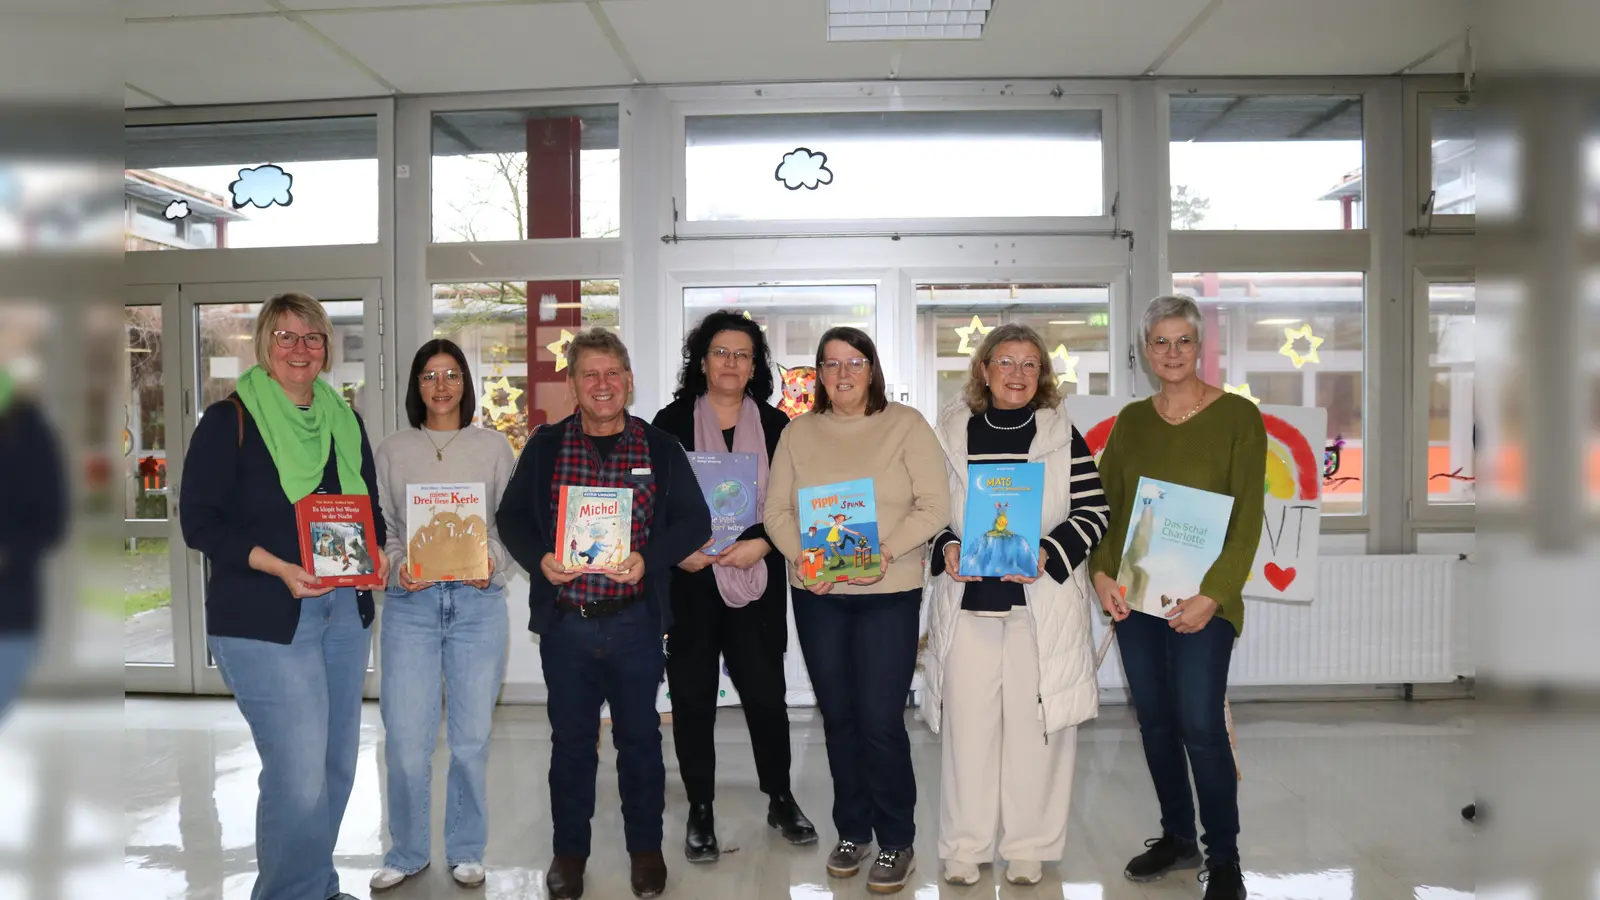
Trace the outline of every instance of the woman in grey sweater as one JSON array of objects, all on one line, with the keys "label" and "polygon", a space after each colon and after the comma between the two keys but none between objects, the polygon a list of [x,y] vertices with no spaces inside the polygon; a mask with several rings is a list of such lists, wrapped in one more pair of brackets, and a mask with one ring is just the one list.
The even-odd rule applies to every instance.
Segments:
[{"label": "woman in grey sweater", "polygon": [[[448,743],[451,755],[446,795],[445,856],[455,882],[472,888],[485,883],[482,859],[487,840],[486,775],[492,715],[504,672],[508,639],[508,614],[503,594],[508,558],[495,526],[495,511],[515,466],[512,447],[500,432],[471,425],[477,404],[470,371],[460,347],[446,339],[424,343],[414,358],[406,391],[406,411],[411,427],[391,435],[378,447],[376,464],[381,500],[388,527],[386,548],[391,574],[380,625],[381,680],[380,705],[384,723],[391,848],[370,883],[373,890],[391,889],[430,865],[432,756],[439,730],[442,692],[447,693]],[[413,535],[407,518],[430,516]],[[487,572],[481,569],[486,544]]]}]

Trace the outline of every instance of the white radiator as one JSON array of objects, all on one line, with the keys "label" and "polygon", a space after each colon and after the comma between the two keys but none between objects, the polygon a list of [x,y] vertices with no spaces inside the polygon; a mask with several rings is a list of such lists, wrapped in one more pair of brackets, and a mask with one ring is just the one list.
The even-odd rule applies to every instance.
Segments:
[{"label": "white radiator", "polygon": [[[1461,587],[1467,563],[1455,555],[1405,555],[1401,556],[1325,556],[1320,559],[1318,592],[1312,603],[1302,604],[1247,599],[1243,638],[1237,643],[1230,671],[1231,686],[1301,686],[1358,684],[1447,683],[1471,674],[1464,592]],[[1099,672],[1102,688],[1125,687],[1114,644]],[[1096,642],[1104,633],[1096,616]]]}]

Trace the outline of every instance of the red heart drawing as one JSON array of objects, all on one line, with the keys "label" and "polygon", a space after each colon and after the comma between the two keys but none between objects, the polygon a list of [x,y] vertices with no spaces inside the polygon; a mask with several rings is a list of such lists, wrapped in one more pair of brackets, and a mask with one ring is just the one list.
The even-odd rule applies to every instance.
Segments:
[{"label": "red heart drawing", "polygon": [[1295,568],[1281,568],[1273,562],[1267,562],[1263,568],[1263,573],[1266,579],[1276,590],[1283,592],[1295,580],[1297,573]]}]

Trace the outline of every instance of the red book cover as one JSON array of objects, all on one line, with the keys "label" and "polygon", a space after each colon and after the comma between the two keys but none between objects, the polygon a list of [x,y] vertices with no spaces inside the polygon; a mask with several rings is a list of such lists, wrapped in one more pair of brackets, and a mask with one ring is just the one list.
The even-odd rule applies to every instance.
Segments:
[{"label": "red book cover", "polygon": [[295,504],[302,567],[327,585],[368,589],[381,589],[385,586],[376,574],[376,555],[385,551],[377,544],[370,497],[366,495],[320,494],[313,493]]}]

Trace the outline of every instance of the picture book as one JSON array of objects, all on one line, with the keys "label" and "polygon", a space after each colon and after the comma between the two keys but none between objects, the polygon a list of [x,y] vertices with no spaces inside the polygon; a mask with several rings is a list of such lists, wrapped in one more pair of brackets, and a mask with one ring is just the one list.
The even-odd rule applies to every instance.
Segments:
[{"label": "picture book", "polygon": [[1221,552],[1233,503],[1232,497],[1141,476],[1137,489],[1137,507],[1133,510],[1117,579],[1130,610],[1165,617],[1175,604],[1199,593],[1201,581]]},{"label": "picture book", "polygon": [[872,479],[859,480],[802,488],[798,492],[798,512],[802,551],[795,565],[803,583],[809,585],[825,581],[836,582],[857,578],[873,578],[882,574],[881,548]]},{"label": "picture book", "polygon": [[407,576],[414,582],[480,581],[489,578],[488,537],[486,487],[485,483],[462,483],[458,484],[407,484],[407,527],[406,556]]},{"label": "picture book", "polygon": [[325,494],[312,493],[295,504],[302,567],[325,585],[379,590],[385,586],[376,573],[375,555],[385,552],[377,542],[369,495]]},{"label": "picture book", "polygon": [[751,453],[711,453],[691,452],[687,455],[711,514],[714,544],[703,552],[712,556],[718,555],[738,539],[739,535],[756,523],[759,518],[757,456]]},{"label": "picture book", "polygon": [[558,556],[565,569],[596,573],[618,570],[631,552],[632,489],[563,485],[560,489],[557,517]]},{"label": "picture book", "polygon": [[967,576],[997,577],[1012,574],[1038,576],[1044,479],[1044,463],[969,464],[959,564],[961,574]]}]

